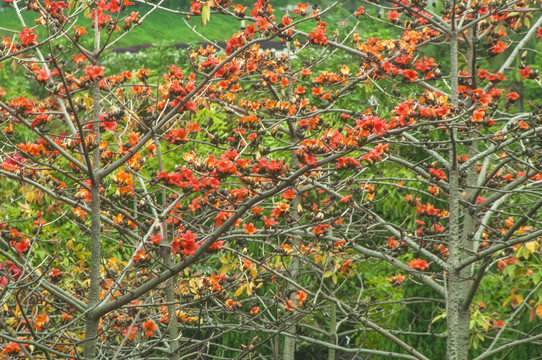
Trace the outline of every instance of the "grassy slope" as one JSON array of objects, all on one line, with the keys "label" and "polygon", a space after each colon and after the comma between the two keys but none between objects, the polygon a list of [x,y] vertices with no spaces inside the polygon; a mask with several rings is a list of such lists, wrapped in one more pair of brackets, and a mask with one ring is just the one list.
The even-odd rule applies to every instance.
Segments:
[{"label": "grassy slope", "polygon": [[[187,17],[159,11],[153,13],[146,19],[142,25],[136,28],[127,36],[118,42],[118,46],[123,47],[148,43],[158,45],[158,44],[187,43],[205,41],[185,25],[183,20]],[[231,37],[235,32],[240,30],[237,23],[223,16],[213,16],[203,29],[200,25],[200,17],[195,17],[189,20],[189,24],[209,40],[224,40]]]},{"label": "grassy slope", "polygon": [[[187,17],[161,11],[155,11],[147,18],[142,25],[135,28],[127,35],[116,43],[114,47],[128,47],[141,44],[152,44],[157,45],[179,43],[192,43],[205,41],[190,29],[183,20]],[[235,32],[239,31],[239,23],[226,16],[212,15],[210,21],[202,28],[200,24],[201,19],[198,15],[187,22],[210,41],[223,41],[231,37]],[[22,29],[21,25],[14,10],[4,7],[0,14],[0,36],[14,35],[1,29]],[[36,13],[24,11],[22,13],[28,27],[33,27]],[[133,6],[121,15],[127,15],[133,11],[140,11],[140,18],[149,9]],[[81,16],[77,25],[86,27],[88,32],[90,28],[90,20],[85,19]],[[316,25],[311,21],[310,25],[304,24],[299,29],[311,31]],[[37,30],[38,39],[43,38],[44,33],[41,28]],[[278,19],[282,19],[283,11],[277,10],[275,14]],[[330,23],[330,29],[334,28],[336,24]],[[118,36],[115,33],[114,38]],[[122,29],[119,34],[123,33]]]},{"label": "grassy slope", "polygon": [[[120,47],[127,47],[140,44],[169,44],[182,42],[187,43],[199,42],[204,40],[187,27],[183,20],[187,17],[159,11],[156,11],[146,18],[143,25],[135,28],[126,36],[121,39],[115,46]],[[223,16],[216,15],[212,17],[203,29],[200,25],[200,17],[195,17],[189,20],[189,24],[209,40],[224,40],[231,37],[232,34],[239,30],[238,23]],[[14,10],[10,9],[4,9],[4,11],[0,11],[0,28],[7,29],[22,29],[21,25]],[[24,11],[23,16],[28,27],[34,26],[35,13],[31,13]],[[88,30],[90,27],[90,20],[84,19],[78,22],[80,26],[85,26]],[[130,8],[129,11],[138,11],[143,15],[146,11],[142,9]],[[5,36],[14,34],[0,29],[0,35]],[[37,33],[41,36],[41,28]],[[123,34],[121,30],[118,34]]]}]

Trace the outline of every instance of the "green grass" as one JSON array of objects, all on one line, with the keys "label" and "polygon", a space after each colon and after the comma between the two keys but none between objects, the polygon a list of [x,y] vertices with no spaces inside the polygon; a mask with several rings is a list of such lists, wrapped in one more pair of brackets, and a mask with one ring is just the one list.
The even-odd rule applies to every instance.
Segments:
[{"label": "green grass", "polygon": [[[205,40],[188,27],[184,21],[188,17],[157,10],[149,15],[142,24],[132,29],[129,33],[116,43],[114,47],[128,47],[141,44],[166,45],[180,42],[187,43],[203,42]],[[205,26],[201,28],[201,16],[194,16],[188,22],[192,28],[210,41],[223,41],[230,38],[234,33],[239,31],[240,23],[228,16],[213,14]],[[22,27],[14,9],[3,7],[4,11],[0,11],[0,36],[13,36],[15,32],[9,32],[4,29],[17,30],[21,31]],[[133,11],[139,11],[141,17],[150,10],[150,6],[131,6],[122,13],[122,17],[129,14]],[[36,13],[24,11],[22,13],[28,27],[35,26]],[[89,32],[90,28],[90,20],[85,18],[81,15],[78,20],[77,26],[84,26]],[[298,27],[301,31],[310,31],[316,27],[316,23],[312,21]],[[38,40],[46,37],[44,28],[37,28]],[[278,10],[274,13],[278,21],[283,17],[283,11]],[[123,29],[117,34],[112,35],[114,39],[123,34]],[[330,30],[335,28],[336,24],[330,22]],[[122,21],[118,24],[122,29]]]},{"label": "green grass", "polygon": [[[123,47],[148,43],[157,45],[179,43],[179,42],[190,43],[205,41],[187,26],[183,20],[187,17],[159,11],[157,11],[148,16],[141,25],[137,27],[128,35],[119,41],[118,46]],[[239,31],[239,23],[230,18],[218,15],[214,15],[206,25],[202,28],[200,22],[200,17],[194,17],[188,21],[191,27],[208,39],[212,41],[223,41],[231,37],[235,32]]]},{"label": "green grass", "polygon": [[[190,43],[205,41],[187,26],[183,20],[187,17],[161,11],[155,11],[147,17],[143,23],[130,31],[131,32],[116,43],[115,47],[127,47],[142,44],[152,44],[157,45],[179,43],[179,42]],[[235,32],[239,31],[239,23],[230,18],[218,15],[212,15],[210,21],[202,28],[200,22],[201,19],[198,15],[187,22],[206,38],[212,41],[223,41],[231,37]],[[10,32],[6,30],[21,30],[22,26],[14,10],[10,9],[6,9],[0,12],[0,36],[13,36],[14,32]],[[24,11],[22,13],[28,27],[31,27],[35,25],[34,21],[36,17],[36,13]],[[90,28],[90,20],[81,17],[76,25],[86,27],[88,32]],[[140,11],[140,17],[149,10],[147,9],[132,7],[126,10],[127,15],[132,11]],[[36,31],[38,35],[38,40],[45,35],[45,31],[41,28]],[[114,34],[113,39],[125,32],[122,29],[118,34]]]}]

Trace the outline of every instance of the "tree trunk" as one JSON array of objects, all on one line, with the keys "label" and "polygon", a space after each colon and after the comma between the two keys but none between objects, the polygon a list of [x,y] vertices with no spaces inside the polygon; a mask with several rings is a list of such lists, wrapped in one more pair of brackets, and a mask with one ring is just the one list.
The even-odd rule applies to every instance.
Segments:
[{"label": "tree trunk", "polygon": [[[329,337],[330,337],[329,342],[332,344],[337,345],[337,332],[336,315],[337,317],[336,308],[336,304],[332,302],[331,304],[330,302],[330,314]],[[336,350],[329,347],[328,352],[328,356],[327,360],[335,360],[336,356]]]},{"label": "tree trunk", "polygon": [[[284,341],[283,360],[295,360],[295,353],[296,337],[295,339],[296,327],[295,320],[288,320],[286,323],[287,326],[285,330],[294,336],[286,335]],[[288,271],[290,278],[296,281],[299,271],[299,259],[295,256],[293,256]],[[295,144],[298,140],[295,130],[296,124],[291,120],[287,121],[291,144]],[[297,212],[300,204],[300,196],[298,196],[292,201],[293,216],[294,220],[298,221],[300,216]],[[296,288],[289,283],[286,288],[286,293],[289,299],[295,304]],[[295,236],[292,241],[292,247],[297,251],[300,247],[301,241],[299,237]],[[299,166],[296,155],[292,149],[291,154],[293,168],[298,168]],[[291,81],[288,87],[288,99],[290,99],[293,94],[293,86]],[[290,46],[288,42],[287,48],[288,58],[290,60]],[[289,62],[288,67],[292,66]]]},{"label": "tree trunk", "polygon": [[[171,360],[178,360],[180,356],[178,351],[179,347],[178,335],[179,333],[175,302],[176,302],[174,290],[174,277],[170,277],[166,282],[166,289],[165,287],[168,313],[168,321],[169,343],[172,353]],[[162,233],[163,237],[160,243],[161,249],[161,255],[164,267],[169,269],[172,265],[171,250],[171,246],[168,237],[167,221],[162,221]],[[156,148],[160,171],[164,171],[164,167],[163,162],[162,155],[159,145]],[[165,189],[162,189],[162,205],[165,209],[167,206],[167,195]],[[153,138],[155,144],[159,144],[156,134]]]},{"label": "tree trunk", "polygon": [[[92,166],[89,166],[89,175],[91,179],[91,187],[90,191],[91,199],[91,212],[90,245],[91,260],[90,261],[90,285],[88,305],[88,309],[92,310],[100,301],[100,283],[101,277],[100,272],[102,252],[101,235],[101,213],[100,194],[101,180],[98,175],[100,160],[100,150],[98,145],[93,149],[92,160]],[[86,359],[95,359],[96,353],[96,348],[100,317],[93,317],[91,310],[86,316],[85,340],[83,358]],[[100,94],[99,81],[95,81],[94,86],[93,123],[94,121],[95,144],[100,144],[100,128],[99,124],[100,114]]]},{"label": "tree trunk", "polygon": [[[463,309],[463,281],[461,272],[456,269],[460,259],[460,252],[463,242],[463,237],[460,231],[460,217],[459,200],[462,195],[459,185],[459,173],[457,160],[458,152],[457,141],[454,128],[452,123],[449,133],[451,138],[449,158],[449,250],[448,268],[446,294],[447,336],[447,360],[467,360],[469,337],[469,325],[470,313],[466,313]],[[458,96],[458,82],[459,78],[458,65],[458,38],[455,27],[452,25],[450,40],[450,58],[451,98],[453,106],[457,109],[459,105]],[[456,22],[452,18],[452,23]]]}]

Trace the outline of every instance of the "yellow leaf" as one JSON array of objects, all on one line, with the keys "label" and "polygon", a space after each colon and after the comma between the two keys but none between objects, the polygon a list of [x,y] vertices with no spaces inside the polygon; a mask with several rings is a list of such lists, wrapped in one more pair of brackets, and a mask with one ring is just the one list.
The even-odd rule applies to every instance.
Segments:
[{"label": "yellow leaf", "polygon": [[35,197],[34,191],[31,190],[26,193],[26,195],[25,200],[29,202],[33,202]]},{"label": "yellow leaf", "polygon": [[528,249],[531,254],[536,250],[537,246],[537,242],[536,241],[532,241],[527,243],[526,242],[525,247]]},{"label": "yellow leaf", "polygon": [[332,280],[335,285],[337,284],[338,280],[337,275],[335,274],[332,275]]},{"label": "yellow leaf", "polygon": [[237,297],[242,294],[243,291],[246,286],[247,285],[243,285],[239,287],[234,294],[234,297]]},{"label": "yellow leaf", "polygon": [[324,274],[324,279],[330,277],[332,274],[332,272],[330,271],[326,271]]},{"label": "yellow leaf", "polygon": [[204,27],[206,24],[210,19],[210,5],[208,2],[204,4],[203,5],[201,9],[201,27]]}]

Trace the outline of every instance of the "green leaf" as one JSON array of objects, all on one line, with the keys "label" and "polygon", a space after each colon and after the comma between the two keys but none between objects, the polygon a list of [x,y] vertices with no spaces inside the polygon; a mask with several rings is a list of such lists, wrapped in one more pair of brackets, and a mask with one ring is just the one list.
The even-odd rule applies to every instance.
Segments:
[{"label": "green leaf", "polygon": [[536,272],[535,274],[534,272],[532,279],[533,277],[533,281],[534,285],[537,285],[540,281],[541,277],[541,273],[540,272]]}]

